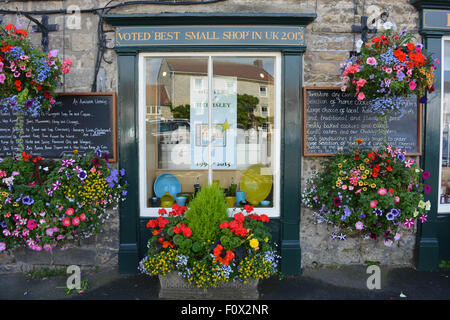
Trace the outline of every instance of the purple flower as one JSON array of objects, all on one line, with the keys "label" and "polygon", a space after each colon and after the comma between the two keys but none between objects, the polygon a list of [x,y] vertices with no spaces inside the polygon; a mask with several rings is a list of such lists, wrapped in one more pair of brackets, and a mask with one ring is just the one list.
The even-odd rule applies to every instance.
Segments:
[{"label": "purple flower", "polygon": [[374,211],[377,216],[381,216],[383,214],[383,210],[377,208],[377,209],[374,210]]},{"label": "purple flower", "polygon": [[424,188],[424,192],[427,194],[429,194],[431,190],[431,186],[430,185],[426,185]]},{"label": "purple flower", "polygon": [[397,158],[402,162],[405,160],[405,156],[403,154],[399,154]]},{"label": "purple flower", "polygon": [[34,203],[34,200],[28,196],[24,196],[26,197],[22,198],[22,203],[26,205],[30,205]]},{"label": "purple flower", "polygon": [[86,171],[82,170],[80,170],[78,174],[78,178],[79,176],[80,180],[84,180],[87,176],[87,175]]},{"label": "purple flower", "polygon": [[394,220],[395,216],[392,212],[392,211],[386,214],[386,219],[390,221]]},{"label": "purple flower", "polygon": [[421,97],[419,102],[422,104],[428,103],[427,102],[427,98],[428,97],[425,96]]},{"label": "purple flower", "polygon": [[342,233],[340,233],[338,237],[340,240],[345,240],[346,239],[346,235]]},{"label": "purple flower", "polygon": [[394,217],[398,218],[401,214],[401,210],[399,209],[397,209],[393,208],[392,210],[391,208],[390,214],[391,212],[394,216]]}]

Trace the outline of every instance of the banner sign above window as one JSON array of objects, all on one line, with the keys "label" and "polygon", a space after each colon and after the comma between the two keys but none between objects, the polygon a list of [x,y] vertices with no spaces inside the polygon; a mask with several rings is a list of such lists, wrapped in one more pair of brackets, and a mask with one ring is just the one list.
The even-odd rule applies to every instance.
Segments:
[{"label": "banner sign above window", "polygon": [[124,27],[116,27],[115,32],[115,47],[138,46],[164,46],[171,45],[175,46],[204,45],[278,45],[301,46],[305,46],[304,27],[294,26],[209,26],[205,27],[201,26],[128,26]]},{"label": "banner sign above window", "polygon": [[450,10],[442,10],[428,9],[424,9],[423,12],[423,28],[426,29],[443,29],[450,30]]}]

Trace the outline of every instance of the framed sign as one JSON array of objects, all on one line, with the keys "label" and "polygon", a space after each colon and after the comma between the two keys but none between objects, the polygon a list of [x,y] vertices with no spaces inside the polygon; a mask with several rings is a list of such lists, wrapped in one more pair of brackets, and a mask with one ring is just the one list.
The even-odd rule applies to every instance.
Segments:
[{"label": "framed sign", "polygon": [[[359,101],[352,95],[337,88],[303,88],[303,156],[330,156],[335,154],[340,150],[344,150],[348,144],[354,143],[357,138],[362,139],[366,147],[380,146],[383,142],[382,130],[383,126],[378,117],[369,110],[367,102]],[[422,109],[416,96],[410,96],[405,112],[399,117],[388,117],[387,142],[393,146],[408,150],[407,154],[411,156],[421,155],[422,145],[421,133],[422,129]]]},{"label": "framed sign", "polygon": [[[39,155],[45,158],[57,159],[70,154],[76,149],[81,154],[97,150],[109,155],[110,161],[117,162],[117,120],[116,93],[59,93],[54,106],[51,110],[37,117],[24,117],[24,133],[23,137],[24,151],[30,154]],[[14,113],[1,111],[0,116],[0,136],[2,143],[0,150],[0,156],[11,156],[17,151],[15,126],[16,120]]]}]

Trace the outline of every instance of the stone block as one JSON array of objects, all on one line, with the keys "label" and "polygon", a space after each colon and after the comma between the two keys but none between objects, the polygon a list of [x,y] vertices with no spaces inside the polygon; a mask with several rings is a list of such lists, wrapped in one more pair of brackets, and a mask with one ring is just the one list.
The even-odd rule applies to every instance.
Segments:
[{"label": "stone block", "polygon": [[50,252],[44,251],[35,251],[28,248],[20,247],[22,248],[15,248],[13,254],[17,262],[22,263],[33,265],[50,265],[52,262],[52,255]]},{"label": "stone block", "polygon": [[57,249],[53,250],[53,261],[55,265],[96,265],[96,259],[97,253],[95,248],[70,248],[66,250],[61,250]]}]

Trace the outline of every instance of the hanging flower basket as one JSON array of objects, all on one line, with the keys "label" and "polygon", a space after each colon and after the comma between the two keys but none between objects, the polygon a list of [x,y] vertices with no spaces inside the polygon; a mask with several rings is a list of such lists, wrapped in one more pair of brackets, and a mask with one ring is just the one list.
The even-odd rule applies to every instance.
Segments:
[{"label": "hanging flower basket", "polygon": [[[309,179],[303,195],[303,204],[307,207],[312,209],[319,223],[328,223],[336,228],[330,237],[334,240],[345,240],[347,236],[356,236],[375,239],[383,238],[385,246],[391,246],[395,241],[400,239],[402,230],[413,229],[414,225],[426,222],[428,217],[427,213],[430,209],[430,201],[425,202],[423,193],[430,193],[431,187],[423,182],[429,177],[429,173],[420,169],[413,159],[405,158],[406,151],[386,145],[379,148],[365,149],[355,146],[351,152],[341,153],[324,160],[322,170]],[[363,141],[358,139],[358,144]]]},{"label": "hanging flower basket", "polygon": [[149,220],[147,227],[151,229],[153,235],[148,242],[148,253],[140,262],[139,267],[140,271],[151,276],[159,276],[161,287],[160,296],[166,298],[219,298],[227,296],[231,298],[253,299],[257,298],[257,280],[267,278],[277,272],[279,257],[273,245],[270,244],[271,235],[265,225],[269,220],[268,216],[255,213],[253,207],[248,205],[229,218],[223,191],[218,187],[213,185],[203,187],[194,199],[189,203],[189,207],[174,205],[171,212],[167,213],[165,209],[160,209],[158,218]]},{"label": "hanging flower basket", "polygon": [[72,64],[71,60],[67,59],[62,62],[57,58],[58,50],[52,50],[48,54],[34,47],[28,37],[27,31],[18,28],[14,25],[10,24],[4,28],[0,27],[0,106],[4,112],[12,111],[24,115],[37,116],[41,111],[45,111],[51,109],[55,102],[55,90],[61,81],[62,75],[68,73]]},{"label": "hanging flower basket", "polygon": [[379,36],[375,37],[368,42],[364,43],[360,40],[357,44],[359,54],[348,59],[341,67],[341,75],[343,82],[342,91],[347,91],[351,93],[360,101],[367,101],[373,112],[381,116],[392,115],[399,115],[405,106],[404,98],[413,95],[419,96],[421,103],[426,103],[426,92],[434,92],[434,73],[439,62],[433,55],[425,50],[422,44],[415,41],[413,34],[404,30],[398,33],[394,24],[387,22],[384,26],[385,31]]}]

